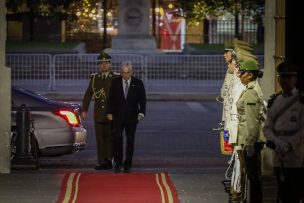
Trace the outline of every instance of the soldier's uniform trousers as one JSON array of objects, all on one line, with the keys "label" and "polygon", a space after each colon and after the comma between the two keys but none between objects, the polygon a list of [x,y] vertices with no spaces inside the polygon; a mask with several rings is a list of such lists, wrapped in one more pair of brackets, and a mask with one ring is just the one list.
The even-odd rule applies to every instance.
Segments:
[{"label": "soldier's uniform trousers", "polygon": [[262,145],[259,143],[255,143],[254,146],[254,153],[252,156],[248,156],[248,153],[246,152],[246,148],[243,152],[244,160],[245,164],[245,168],[246,174],[249,180],[249,196],[250,194],[249,202],[252,203],[262,203],[262,191],[261,172],[261,153]]},{"label": "soldier's uniform trousers", "polygon": [[113,136],[111,132],[112,128],[112,123],[110,122],[95,122],[95,132],[97,151],[98,163],[101,164],[106,163],[107,159],[111,161],[113,157]]}]

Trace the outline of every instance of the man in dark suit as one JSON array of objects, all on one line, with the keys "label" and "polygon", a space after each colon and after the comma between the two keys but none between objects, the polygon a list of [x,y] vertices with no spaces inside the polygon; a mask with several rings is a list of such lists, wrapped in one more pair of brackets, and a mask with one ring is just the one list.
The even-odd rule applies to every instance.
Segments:
[{"label": "man in dark suit", "polygon": [[[139,79],[132,76],[132,66],[131,62],[127,61],[122,63],[121,70],[121,76],[112,80],[112,83],[109,94],[109,105],[107,111],[108,115],[107,116],[109,120],[113,120],[114,138],[114,159],[115,165],[114,172],[119,173],[122,167],[124,168],[124,172],[129,173],[132,166],[132,160],[134,149],[134,144],[136,129],[137,125],[140,120],[144,118],[145,114],[146,106],[146,95],[144,86],[143,82]],[[124,130],[126,137],[126,157],[123,163],[123,134]]]},{"label": "man in dark suit", "polygon": [[102,52],[98,57],[97,61],[99,68],[99,72],[95,73],[91,75],[90,82],[86,91],[83,99],[82,112],[82,117],[86,119],[88,109],[93,96],[95,102],[94,105],[94,111],[95,131],[97,150],[97,154],[98,162],[94,169],[98,170],[104,170],[111,169],[112,167],[113,151],[112,147],[113,143],[113,138],[111,130],[111,121],[108,120],[106,116],[106,111],[108,103],[108,96],[112,79],[120,75],[111,71],[111,56],[104,52]]}]

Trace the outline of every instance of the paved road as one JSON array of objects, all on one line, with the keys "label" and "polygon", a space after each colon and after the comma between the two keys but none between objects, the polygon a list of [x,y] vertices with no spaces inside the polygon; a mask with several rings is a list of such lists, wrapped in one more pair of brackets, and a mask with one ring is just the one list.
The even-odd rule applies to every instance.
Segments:
[{"label": "paved road", "polygon": [[[134,157],[134,165],[138,167],[226,167],[228,157],[220,154],[219,143],[219,137],[217,133],[212,130],[216,126],[220,119],[221,115],[221,105],[213,101],[148,101],[147,106],[147,114],[143,121],[138,126],[136,138]],[[92,109],[93,105],[90,105],[88,120],[84,120],[84,125],[88,132],[88,141],[86,150],[80,152],[75,154],[58,157],[42,159],[42,163],[50,163],[76,165],[80,164],[78,159],[82,159],[81,165],[89,167],[94,166],[96,158],[96,151]]]}]

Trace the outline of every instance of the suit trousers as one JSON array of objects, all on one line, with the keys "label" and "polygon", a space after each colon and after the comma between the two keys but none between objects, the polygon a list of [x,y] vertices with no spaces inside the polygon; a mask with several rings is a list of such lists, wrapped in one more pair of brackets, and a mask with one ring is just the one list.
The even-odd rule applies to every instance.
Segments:
[{"label": "suit trousers", "polygon": [[96,142],[97,152],[98,164],[102,164],[107,163],[107,160],[112,160],[113,156],[113,142],[112,127],[112,123],[110,122],[98,123],[100,122],[95,122],[95,130]]},{"label": "suit trousers", "polygon": [[[114,138],[114,160],[116,165],[121,166],[123,163],[123,166],[128,168],[132,167],[132,162],[134,150],[135,135],[136,131],[137,124],[133,124],[122,123],[118,124],[115,124],[114,129],[115,129]],[[123,161],[123,134],[125,131],[126,139],[126,156],[124,162]]]}]

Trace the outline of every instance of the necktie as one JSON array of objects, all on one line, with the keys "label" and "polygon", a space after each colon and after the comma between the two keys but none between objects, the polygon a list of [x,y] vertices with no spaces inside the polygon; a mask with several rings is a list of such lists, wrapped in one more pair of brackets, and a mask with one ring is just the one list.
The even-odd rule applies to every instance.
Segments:
[{"label": "necktie", "polygon": [[125,99],[127,97],[129,85],[128,87],[128,82],[129,81],[125,80],[125,93],[124,91],[125,95]]},{"label": "necktie", "polygon": [[105,74],[102,74],[102,80],[105,80],[106,78]]}]

